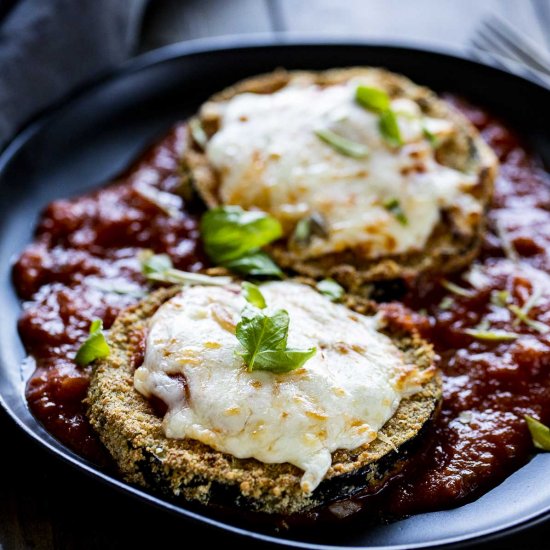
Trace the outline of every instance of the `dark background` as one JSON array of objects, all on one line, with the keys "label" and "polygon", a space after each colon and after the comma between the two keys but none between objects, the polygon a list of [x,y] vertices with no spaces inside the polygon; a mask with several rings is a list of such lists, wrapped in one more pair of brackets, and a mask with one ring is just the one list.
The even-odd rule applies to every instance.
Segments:
[{"label": "dark background", "polygon": [[[153,0],[146,11],[138,47],[140,53],[175,41],[229,34],[269,33],[285,31],[325,33],[335,36],[360,37],[383,41],[421,41],[425,44],[451,46],[475,55],[470,46],[470,38],[484,16],[496,13],[510,22],[543,50],[550,53],[550,1],[542,0],[331,0]],[[227,534],[207,532],[200,526],[192,527],[182,521],[100,485],[55,459],[21,434],[4,414],[0,412],[0,548],[7,550],[23,548],[50,549],[102,549],[134,547],[197,546],[201,539],[208,548],[218,545],[222,548],[236,543]],[[546,549],[550,547],[550,523],[504,539],[473,547],[486,550],[505,549]],[[243,550],[261,547],[257,543],[238,540],[235,546]],[[3,9],[11,2],[0,0],[0,17]],[[550,477],[540,482],[550,483]]]}]

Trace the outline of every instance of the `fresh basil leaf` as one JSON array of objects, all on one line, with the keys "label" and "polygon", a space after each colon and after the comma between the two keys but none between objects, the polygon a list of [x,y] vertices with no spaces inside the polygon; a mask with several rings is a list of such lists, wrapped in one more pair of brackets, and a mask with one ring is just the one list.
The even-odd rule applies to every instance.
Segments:
[{"label": "fresh basil leaf", "polygon": [[103,324],[100,319],[96,319],[91,322],[88,337],[80,347],[75,356],[75,362],[80,366],[85,366],[98,359],[108,357],[110,354],[110,349],[103,333]]},{"label": "fresh basil leaf", "polygon": [[367,157],[369,153],[369,149],[366,145],[346,139],[338,134],[327,128],[324,129],[316,130],[315,133],[319,139],[327,144],[340,153],[346,156],[358,159],[362,159]]},{"label": "fresh basil leaf", "polygon": [[542,423],[531,416],[525,414],[525,418],[535,447],[542,450],[550,451],[550,428]]},{"label": "fresh basil leaf", "polygon": [[271,316],[260,314],[249,316],[247,311],[236,327],[236,336],[243,347],[245,351],[241,354],[248,367],[249,371],[253,370],[257,355],[265,350],[282,349],[286,348],[286,340],[288,335],[289,315],[285,310],[279,310]]},{"label": "fresh basil leaf", "polygon": [[276,373],[288,372],[300,367],[316,352],[315,348],[304,350],[287,349],[289,318],[288,312],[284,310],[279,310],[270,315],[266,315],[261,312],[252,316],[246,310],[236,329],[236,336],[243,348],[240,354],[249,370],[266,370]]},{"label": "fresh basil leaf", "polygon": [[324,295],[328,297],[331,301],[336,302],[341,300],[345,292],[342,286],[340,286],[337,282],[330,278],[327,278],[317,283],[316,287],[319,292]]},{"label": "fresh basil leaf", "polygon": [[405,213],[402,208],[399,199],[394,198],[387,200],[384,204],[384,208],[392,214],[401,225],[408,225],[408,219]]},{"label": "fresh basil leaf", "polygon": [[244,281],[242,285],[244,292],[244,296],[247,301],[252,305],[260,309],[265,309],[266,305],[265,299],[258,286],[252,283]]},{"label": "fresh basil leaf", "polygon": [[392,110],[388,110],[380,115],[379,124],[379,129],[382,136],[389,145],[396,147],[401,146],[403,143],[396,115]]},{"label": "fresh basil leaf", "polygon": [[201,234],[206,252],[212,261],[221,265],[242,257],[248,253],[254,252],[282,236],[282,228],[279,221],[266,213],[258,211],[246,211],[237,206],[224,206],[210,210],[203,215],[201,222]]},{"label": "fresh basil leaf", "polygon": [[390,108],[390,99],[387,93],[380,89],[361,85],[357,87],[355,97],[356,101],[363,107],[371,111],[378,113],[382,113],[386,111]]},{"label": "fresh basil leaf", "polygon": [[258,276],[263,276],[281,278],[283,274],[281,270],[265,252],[261,251],[251,253],[247,254],[237,259],[223,263],[222,265],[230,270],[243,275]]},{"label": "fresh basil leaf", "polygon": [[305,362],[315,355],[317,348],[310,348],[306,350],[287,349],[283,350],[264,350],[257,355],[254,370],[266,370],[278,374],[290,372],[303,366]]}]

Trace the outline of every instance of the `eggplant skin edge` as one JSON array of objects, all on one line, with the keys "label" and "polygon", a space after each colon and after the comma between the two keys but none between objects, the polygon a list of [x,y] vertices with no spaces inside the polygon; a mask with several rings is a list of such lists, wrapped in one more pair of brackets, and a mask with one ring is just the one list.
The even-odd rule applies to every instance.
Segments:
[{"label": "eggplant skin edge", "polygon": [[[89,420],[117,464],[124,480],[176,500],[191,501],[214,506],[229,506],[247,511],[287,515],[305,511],[348,497],[365,490],[376,490],[391,476],[396,474],[406,462],[413,442],[419,438],[438,410],[442,392],[441,381],[433,366],[434,354],[431,346],[417,335],[386,327],[385,331],[411,362],[430,373],[422,390],[409,398],[403,400],[394,415],[381,430],[382,438],[355,450],[339,450],[334,453],[332,465],[324,479],[311,495],[305,495],[300,488],[301,470],[290,464],[266,464],[254,459],[238,459],[191,439],[169,439],[163,433],[162,420],[155,412],[150,402],[134,389],[133,378],[136,362],[151,317],[162,304],[180,291],[179,286],[157,290],[137,304],[123,311],[118,317],[109,333],[110,357],[96,363],[86,401]],[[373,313],[373,303],[358,297],[346,296],[345,305],[360,313]]]}]

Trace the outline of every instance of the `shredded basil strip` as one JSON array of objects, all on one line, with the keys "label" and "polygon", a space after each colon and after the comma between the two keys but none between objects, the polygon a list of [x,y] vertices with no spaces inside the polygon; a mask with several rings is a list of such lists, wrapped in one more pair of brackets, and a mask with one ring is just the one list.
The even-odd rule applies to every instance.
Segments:
[{"label": "shredded basil strip", "polygon": [[408,219],[403,209],[402,209],[399,199],[394,198],[387,200],[384,204],[384,208],[392,214],[401,225],[408,225]]},{"label": "shredded basil strip", "polygon": [[377,113],[382,113],[390,109],[390,99],[387,93],[381,89],[360,85],[356,89],[355,97],[356,101],[363,107]]},{"label": "shredded basil strip", "polygon": [[91,322],[88,337],[80,347],[75,356],[75,362],[80,366],[85,366],[98,359],[105,358],[110,355],[110,349],[103,332],[103,325],[102,320],[96,319]]},{"label": "shredded basil strip", "polygon": [[542,450],[546,451],[550,451],[550,428],[542,423],[538,420],[529,415],[525,415],[525,419],[533,441],[535,447]]},{"label": "shredded basil strip", "polygon": [[530,318],[525,310],[513,304],[508,306],[509,310],[517,317],[513,324],[517,326],[521,323],[523,323],[531,328],[532,328],[542,334],[546,333],[550,330],[549,326],[543,323]]},{"label": "shredded basil strip", "polygon": [[225,276],[210,276],[206,274],[187,272],[174,268],[171,260],[169,256],[165,254],[155,254],[151,251],[144,251],[141,256],[141,264],[142,272],[146,279],[150,281],[170,284],[224,286],[232,282],[231,277]]},{"label": "shredded basil strip", "polygon": [[202,125],[201,121],[197,118],[193,118],[189,123],[189,128],[194,141],[203,149],[205,149],[208,141],[208,137]]},{"label": "shredded basil strip", "polygon": [[381,114],[379,121],[379,129],[382,136],[389,145],[397,147],[403,145],[403,143],[397,119],[395,112],[391,110],[388,110]]},{"label": "shredded basil strip", "polygon": [[492,341],[496,342],[501,341],[512,341],[517,339],[520,335],[516,333],[499,330],[466,329],[463,332],[477,339],[487,341]]},{"label": "shredded basil strip", "polygon": [[362,159],[367,157],[369,153],[369,149],[366,145],[346,139],[338,134],[327,128],[324,129],[316,130],[315,133],[319,139],[329,145],[338,152],[346,156],[358,159]]},{"label": "shredded basil strip", "polygon": [[474,296],[474,291],[466,289],[455,284],[450,281],[444,279],[440,281],[440,282],[443,287],[454,294],[464,297],[470,298]]}]

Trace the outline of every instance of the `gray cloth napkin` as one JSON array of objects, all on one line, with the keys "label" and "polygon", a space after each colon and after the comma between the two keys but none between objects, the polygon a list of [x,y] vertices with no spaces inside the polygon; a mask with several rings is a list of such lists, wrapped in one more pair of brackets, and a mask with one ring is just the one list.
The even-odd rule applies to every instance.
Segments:
[{"label": "gray cloth napkin", "polygon": [[146,0],[18,0],[0,22],[0,149],[37,113],[61,99],[77,87],[113,68],[132,54],[137,41]]}]

